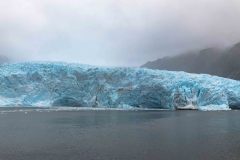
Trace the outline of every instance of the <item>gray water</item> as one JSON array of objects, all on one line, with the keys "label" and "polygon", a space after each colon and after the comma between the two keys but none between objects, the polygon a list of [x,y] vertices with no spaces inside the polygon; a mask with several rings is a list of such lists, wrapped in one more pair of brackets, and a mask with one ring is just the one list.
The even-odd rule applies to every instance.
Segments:
[{"label": "gray water", "polygon": [[104,160],[193,160],[217,160],[221,159],[236,160],[240,160],[240,111],[209,112],[187,111],[89,111],[36,111],[26,111],[4,112],[7,110],[1,109],[0,120],[0,159],[3,160]]}]

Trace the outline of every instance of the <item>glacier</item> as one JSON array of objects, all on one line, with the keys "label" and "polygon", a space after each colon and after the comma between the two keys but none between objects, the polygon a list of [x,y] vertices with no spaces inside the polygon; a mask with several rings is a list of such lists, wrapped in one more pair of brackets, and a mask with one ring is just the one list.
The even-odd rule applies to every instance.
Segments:
[{"label": "glacier", "polygon": [[203,74],[193,74],[182,72],[164,71],[141,68],[99,67],[87,65],[69,63],[51,62],[27,62],[23,63],[0,64],[0,107],[57,107],[59,106],[101,108],[121,108],[125,109],[138,108],[165,109],[174,110],[181,109],[216,110],[240,109],[240,82],[234,80]]}]

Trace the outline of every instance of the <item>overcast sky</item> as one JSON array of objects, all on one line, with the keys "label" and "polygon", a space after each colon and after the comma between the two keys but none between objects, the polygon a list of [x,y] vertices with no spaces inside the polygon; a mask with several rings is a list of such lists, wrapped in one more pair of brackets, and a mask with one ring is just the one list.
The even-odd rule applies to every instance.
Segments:
[{"label": "overcast sky", "polygon": [[47,60],[76,62],[96,65],[119,66],[137,66],[151,60],[184,52],[185,51],[203,48],[213,46],[226,46],[240,41],[240,0],[114,0],[12,0],[0,0],[0,53],[23,60]]}]

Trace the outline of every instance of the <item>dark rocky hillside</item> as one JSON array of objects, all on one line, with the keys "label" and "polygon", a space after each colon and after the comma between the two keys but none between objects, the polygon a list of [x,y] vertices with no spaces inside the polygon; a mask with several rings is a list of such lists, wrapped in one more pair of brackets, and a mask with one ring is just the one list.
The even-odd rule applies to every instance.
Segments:
[{"label": "dark rocky hillside", "polygon": [[240,43],[238,43],[233,46],[229,48],[222,50],[214,48],[210,48],[202,50],[196,53],[191,53],[183,54],[172,57],[167,57],[159,59],[155,61],[149,62],[143,65],[142,67],[154,69],[168,70],[175,71],[183,71],[191,73],[203,73],[210,74],[233,79],[240,80]]}]

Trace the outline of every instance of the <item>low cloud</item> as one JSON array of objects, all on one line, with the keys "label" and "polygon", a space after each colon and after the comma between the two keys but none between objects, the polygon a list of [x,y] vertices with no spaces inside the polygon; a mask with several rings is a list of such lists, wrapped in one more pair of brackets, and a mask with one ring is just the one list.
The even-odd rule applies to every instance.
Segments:
[{"label": "low cloud", "polygon": [[212,46],[226,46],[240,41],[240,24],[239,20],[240,14],[240,2],[237,0],[200,0],[196,1],[190,0],[121,0],[117,1],[105,0],[100,1],[96,0],[9,0],[0,2],[0,53],[21,60],[47,60],[64,61],[84,63],[96,65],[121,66],[139,66],[147,61],[162,57],[176,54],[191,50]]}]

